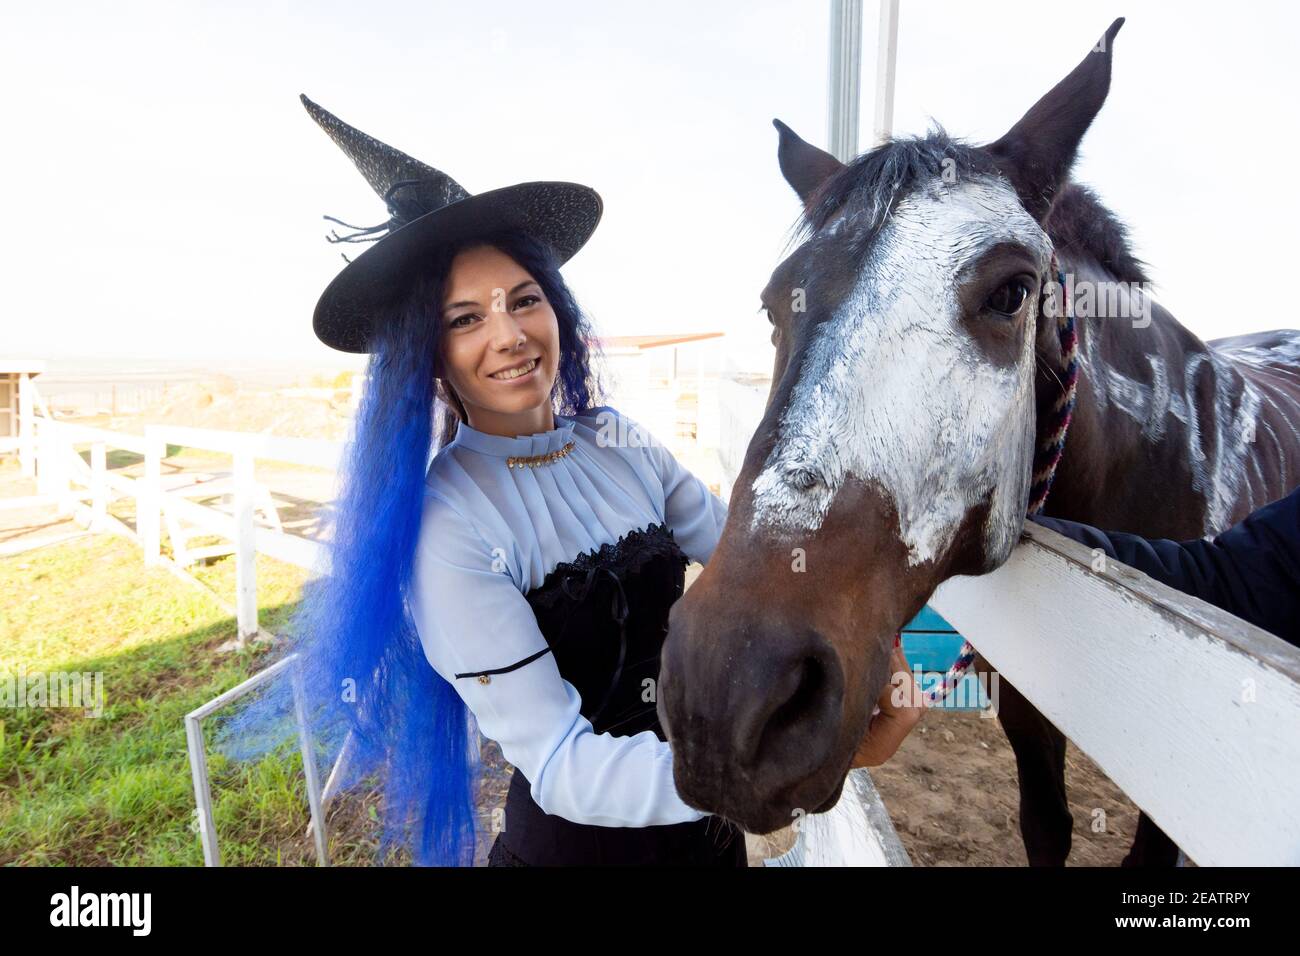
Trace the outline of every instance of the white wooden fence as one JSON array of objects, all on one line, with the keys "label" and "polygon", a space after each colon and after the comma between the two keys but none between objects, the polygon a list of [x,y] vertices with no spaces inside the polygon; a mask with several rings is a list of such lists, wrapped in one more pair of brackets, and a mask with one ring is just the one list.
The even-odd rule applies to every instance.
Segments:
[{"label": "white wooden fence", "polygon": [[1300,865],[1300,648],[1044,528],[1029,523],[1025,540],[1003,567],[987,576],[951,578],[930,601],[1002,674],[1083,751],[1198,865]]},{"label": "white wooden fence", "polygon": [[[342,442],[201,429],[167,425],[146,426],[144,437],[33,416],[37,450],[38,497],[16,503],[51,502],[92,530],[121,533],[140,542],[146,565],[164,564],[177,570],[202,557],[233,552],[236,565],[235,607],[239,642],[258,634],[255,556],[256,551],[322,574],[329,570],[329,551],[322,542],[282,531],[269,490],[254,480],[254,461],[265,459],[335,471],[344,447]],[[217,480],[197,481],[188,475],[163,476],[162,466],[168,444],[232,455],[231,472]],[[109,449],[127,450],[144,457],[144,475],[128,477],[106,467]],[[109,513],[108,504],[123,496],[135,500],[136,520],[134,529]],[[199,533],[223,536],[230,544],[196,549],[187,546],[188,537]],[[168,559],[161,552],[161,535],[166,525],[175,557]],[[230,503],[200,504],[191,498],[220,496]],[[90,460],[87,464],[76,446],[90,445]]]}]

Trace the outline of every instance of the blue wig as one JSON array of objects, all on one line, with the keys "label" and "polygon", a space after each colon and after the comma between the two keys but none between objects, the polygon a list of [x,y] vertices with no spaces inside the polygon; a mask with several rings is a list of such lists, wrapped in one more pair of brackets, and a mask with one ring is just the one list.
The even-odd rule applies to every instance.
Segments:
[{"label": "blue wig", "polygon": [[[326,774],[350,732],[353,741],[335,792],[348,791],[375,776],[384,794],[378,863],[387,864],[395,850],[406,849],[416,865],[473,865],[476,847],[475,798],[481,768],[476,728],[471,739],[471,716],[453,687],[432,670],[406,604],[420,527],[427,470],[433,454],[452,439],[465,410],[442,376],[440,306],[453,257],[464,247],[487,243],[509,255],[539,283],[558,319],[561,356],[551,399],[555,413],[577,415],[599,404],[602,390],[591,368],[591,328],[561,276],[549,247],[526,235],[514,232],[442,246],[405,296],[376,324],[365,390],[340,467],[340,490],[334,509],[324,517],[330,549],[330,571],[307,583],[281,653],[298,652],[305,710]],[[291,679],[287,670],[220,724],[215,746],[234,760],[254,759],[296,739]],[[435,405],[446,409],[435,430]]]}]

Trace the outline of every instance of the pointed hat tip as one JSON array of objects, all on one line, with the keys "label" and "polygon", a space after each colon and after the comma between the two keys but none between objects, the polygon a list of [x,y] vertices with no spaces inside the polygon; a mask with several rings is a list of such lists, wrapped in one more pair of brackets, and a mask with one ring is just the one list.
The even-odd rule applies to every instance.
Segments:
[{"label": "pointed hat tip", "polygon": [[300,93],[299,99],[311,117],[319,124],[323,127],[327,127],[327,125],[330,121],[341,122],[331,113],[305,95]]}]

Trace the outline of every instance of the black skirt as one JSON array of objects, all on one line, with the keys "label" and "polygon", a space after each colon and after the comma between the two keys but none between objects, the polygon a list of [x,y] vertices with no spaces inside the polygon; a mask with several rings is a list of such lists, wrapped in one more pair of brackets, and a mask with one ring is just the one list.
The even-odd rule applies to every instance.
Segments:
[{"label": "black skirt", "polygon": [[[594,732],[628,736],[650,730],[666,741],[657,716],[655,692],[659,670],[659,656],[666,633],[669,607],[683,594],[685,566],[689,563],[665,525],[653,524],[553,568],[544,581],[526,595],[562,676],[574,685],[583,700],[579,711],[591,721]],[[507,794],[504,831],[497,835],[489,855],[489,866],[617,865],[748,866],[743,831],[721,817],[711,816],[687,823],[644,827],[609,827],[580,824],[543,811],[531,797],[529,781],[515,768]]]}]

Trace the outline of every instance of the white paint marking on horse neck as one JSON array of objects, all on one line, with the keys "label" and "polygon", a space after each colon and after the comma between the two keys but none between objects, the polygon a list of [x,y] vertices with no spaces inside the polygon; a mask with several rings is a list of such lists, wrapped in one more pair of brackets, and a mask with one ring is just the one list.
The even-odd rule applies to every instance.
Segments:
[{"label": "white paint marking on horse neck", "polygon": [[[1147,354],[1152,373],[1150,384],[1125,375],[1105,362],[1097,352],[1097,336],[1082,328],[1080,356],[1082,374],[1101,410],[1112,406],[1141,426],[1143,438],[1152,445],[1163,442],[1169,414],[1186,426],[1184,442],[1178,446],[1179,455],[1185,455],[1193,490],[1200,494],[1207,507],[1203,533],[1208,536],[1225,530],[1241,496],[1250,494],[1245,468],[1261,406],[1261,395],[1249,380],[1242,377],[1230,359],[1211,348],[1188,354],[1182,374],[1182,393],[1171,389],[1163,359]],[[1213,409],[1198,408],[1197,378],[1206,364],[1214,382]],[[1203,452],[1202,427],[1209,420],[1213,431],[1211,459]]]},{"label": "white paint marking on horse neck", "polygon": [[[983,499],[992,502],[985,535],[986,554],[997,563],[1006,558],[1022,524],[1027,498],[1034,439],[1033,380],[1034,314],[1031,307],[1013,365],[1001,369],[982,354],[961,324],[957,294],[960,269],[995,242],[1013,240],[1036,250],[1043,269],[1051,252],[1049,240],[1003,180],[973,179],[948,187],[936,179],[903,198],[881,231],[850,294],[818,328],[803,357],[799,377],[781,417],[777,440],[753,486],[752,532],[767,528],[797,533],[819,529],[835,496],[850,475],[878,485],[893,501],[911,566],[934,560],[948,545],[969,511]],[[822,481],[804,491],[791,484],[790,475],[810,470]]]},{"label": "white paint marking on horse neck", "polygon": [[[1245,476],[1245,460],[1253,442],[1252,437],[1260,406],[1259,394],[1248,380],[1243,379],[1230,362],[1212,351],[1190,355],[1183,375],[1188,406],[1195,410],[1195,382],[1201,365],[1209,363],[1214,375],[1213,460],[1207,461],[1200,432],[1202,415],[1189,414],[1188,445],[1193,474],[1193,487],[1202,494],[1207,506],[1204,533],[1208,537],[1228,528]],[[1240,391],[1234,388],[1235,380],[1241,382]]]}]

